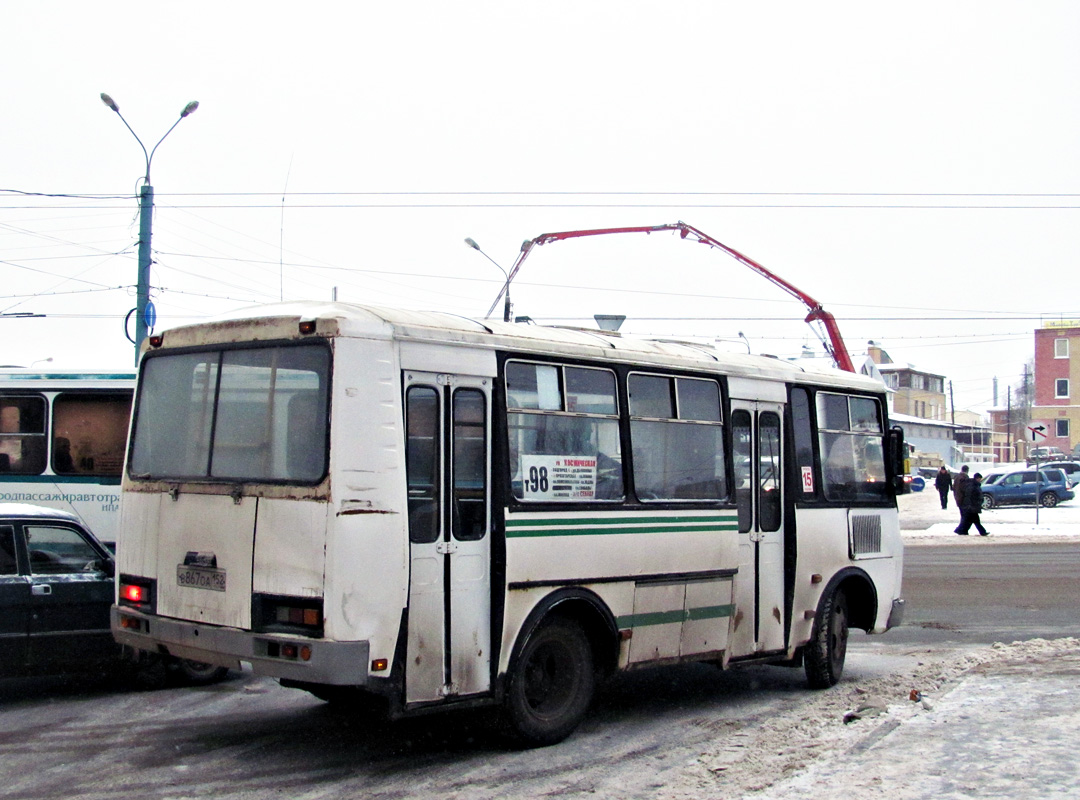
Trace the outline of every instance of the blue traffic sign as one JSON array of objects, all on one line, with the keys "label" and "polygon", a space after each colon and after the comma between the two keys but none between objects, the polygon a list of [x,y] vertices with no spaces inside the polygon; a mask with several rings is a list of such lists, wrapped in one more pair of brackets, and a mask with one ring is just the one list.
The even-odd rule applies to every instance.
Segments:
[{"label": "blue traffic sign", "polygon": [[156,308],[152,302],[148,301],[144,310],[144,322],[147,328],[150,332],[154,329],[156,322]]}]

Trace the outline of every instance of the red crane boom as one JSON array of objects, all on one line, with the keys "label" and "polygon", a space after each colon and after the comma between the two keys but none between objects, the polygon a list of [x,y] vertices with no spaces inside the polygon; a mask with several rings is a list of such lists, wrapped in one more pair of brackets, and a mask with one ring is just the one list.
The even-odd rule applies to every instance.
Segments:
[{"label": "red crane boom", "polygon": [[508,280],[488,311],[488,317],[492,314],[507,288],[534,247],[553,242],[588,236],[628,233],[649,233],[665,231],[678,231],[682,239],[690,238],[700,243],[719,249],[801,301],[810,310],[805,320],[808,324],[817,321],[822,323],[829,340],[825,346],[837,367],[848,372],[856,372],[834,316],[825,310],[818,301],[755,261],[729,246],[722,243],[700,230],[686,223],[680,222],[653,226],[640,226],[569,231],[546,233],[524,242],[520,253],[508,274]]}]

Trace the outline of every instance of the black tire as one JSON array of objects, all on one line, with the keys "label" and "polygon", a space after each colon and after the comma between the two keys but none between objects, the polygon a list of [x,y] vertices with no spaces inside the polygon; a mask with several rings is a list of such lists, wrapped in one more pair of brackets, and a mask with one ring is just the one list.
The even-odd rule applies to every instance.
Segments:
[{"label": "black tire", "polygon": [[504,717],[511,734],[519,743],[530,746],[545,746],[557,743],[569,736],[584,718],[592,698],[595,682],[593,658],[590,644],[580,625],[570,620],[554,619],[538,627],[525,643],[510,674],[505,698]]},{"label": "black tire", "polygon": [[835,685],[841,678],[845,661],[848,636],[848,609],[845,593],[838,589],[822,601],[815,623],[811,641],[806,645],[804,653],[804,666],[809,686],[814,689],[824,689]]},{"label": "black tire", "polygon": [[192,660],[182,659],[177,662],[176,667],[184,682],[189,685],[198,686],[210,685],[224,680],[229,671],[227,668]]},{"label": "black tire", "polygon": [[1046,508],[1054,508],[1059,502],[1057,495],[1052,492],[1045,492],[1040,498],[1040,504]]},{"label": "black tire", "polygon": [[981,507],[985,510],[988,510],[994,508],[995,502],[994,498],[990,495],[986,494],[983,494],[981,503]]}]

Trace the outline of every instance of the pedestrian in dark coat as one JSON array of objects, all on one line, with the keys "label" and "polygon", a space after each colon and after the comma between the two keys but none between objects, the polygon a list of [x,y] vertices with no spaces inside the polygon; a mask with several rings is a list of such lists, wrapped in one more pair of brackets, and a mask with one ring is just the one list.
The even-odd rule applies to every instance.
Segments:
[{"label": "pedestrian in dark coat", "polygon": [[961,535],[968,535],[970,527],[974,524],[980,535],[987,536],[988,532],[981,523],[980,517],[983,494],[981,488],[982,474],[976,473],[974,477],[964,482],[962,493],[961,507],[962,521],[956,532]]},{"label": "pedestrian in dark coat", "polygon": [[943,510],[947,509],[947,499],[953,483],[951,474],[945,466],[941,466],[935,478],[935,485],[940,497],[941,507]]},{"label": "pedestrian in dark coat", "polygon": [[[955,503],[957,508],[960,512],[960,525],[963,525],[964,519],[962,497],[963,488],[965,483],[970,480],[968,464],[961,467],[961,471],[956,476],[953,482],[952,490]],[[959,534],[959,525],[956,531]]]}]

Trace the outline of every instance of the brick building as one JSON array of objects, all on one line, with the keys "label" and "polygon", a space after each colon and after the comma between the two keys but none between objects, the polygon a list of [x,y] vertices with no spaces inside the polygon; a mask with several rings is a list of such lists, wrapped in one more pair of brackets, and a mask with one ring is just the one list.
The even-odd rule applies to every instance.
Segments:
[{"label": "brick building", "polygon": [[1047,323],[1035,331],[1034,402],[1031,411],[1031,425],[1035,427],[1041,425],[1045,427],[1046,438],[1033,443],[1028,436],[1028,446],[1038,445],[1055,446],[1070,454],[1080,443],[1080,319]]}]

